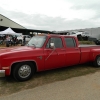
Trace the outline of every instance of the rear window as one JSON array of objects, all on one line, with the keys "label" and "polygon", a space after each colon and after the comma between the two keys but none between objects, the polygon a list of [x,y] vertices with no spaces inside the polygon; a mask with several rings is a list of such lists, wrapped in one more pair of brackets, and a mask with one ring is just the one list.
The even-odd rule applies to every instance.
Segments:
[{"label": "rear window", "polygon": [[76,43],[74,38],[65,38],[66,47],[76,47]]}]

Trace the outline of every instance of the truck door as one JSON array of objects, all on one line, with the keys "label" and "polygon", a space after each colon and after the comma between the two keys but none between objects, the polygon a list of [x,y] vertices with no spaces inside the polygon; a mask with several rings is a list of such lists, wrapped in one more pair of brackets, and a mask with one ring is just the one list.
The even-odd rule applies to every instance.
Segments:
[{"label": "truck door", "polygon": [[76,38],[70,37],[65,37],[64,40],[65,40],[66,50],[66,65],[69,66],[79,64],[81,55],[80,52],[80,48],[78,47],[77,46],[75,39]]},{"label": "truck door", "polygon": [[[49,39],[44,50],[45,56],[45,68],[46,70],[51,69],[57,68],[65,66],[65,50],[64,46],[62,42],[62,39],[59,37],[53,37],[49,38]],[[55,45],[55,49],[51,49],[50,46],[50,42],[53,42]]]}]

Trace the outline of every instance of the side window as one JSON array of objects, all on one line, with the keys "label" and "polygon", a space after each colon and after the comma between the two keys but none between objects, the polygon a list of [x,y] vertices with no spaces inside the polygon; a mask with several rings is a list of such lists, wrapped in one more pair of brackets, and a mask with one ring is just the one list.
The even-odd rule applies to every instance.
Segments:
[{"label": "side window", "polygon": [[74,38],[65,38],[65,42],[67,47],[76,47],[76,43]]},{"label": "side window", "polygon": [[62,48],[63,47],[61,38],[57,37],[53,37],[51,38],[50,38],[46,46],[46,48],[50,48],[50,43],[54,43],[55,44],[55,48]]}]

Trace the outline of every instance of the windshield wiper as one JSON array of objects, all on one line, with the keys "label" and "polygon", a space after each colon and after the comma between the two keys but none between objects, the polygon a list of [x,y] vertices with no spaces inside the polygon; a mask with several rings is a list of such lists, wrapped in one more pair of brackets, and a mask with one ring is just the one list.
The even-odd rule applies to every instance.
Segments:
[{"label": "windshield wiper", "polygon": [[31,44],[35,47],[36,49],[36,45],[35,44]]},{"label": "windshield wiper", "polygon": [[[36,45],[34,44],[30,44],[33,45],[36,49]],[[30,46],[28,43],[26,46]]]}]

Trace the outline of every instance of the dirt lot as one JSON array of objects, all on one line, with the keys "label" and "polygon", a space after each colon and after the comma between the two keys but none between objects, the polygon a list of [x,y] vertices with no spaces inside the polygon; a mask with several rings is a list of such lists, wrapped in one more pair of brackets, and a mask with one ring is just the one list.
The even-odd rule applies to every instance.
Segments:
[{"label": "dirt lot", "polygon": [[63,81],[55,82],[47,84],[40,86],[30,89],[11,94],[12,95],[4,96],[0,97],[0,100],[100,100],[100,71],[97,72],[92,74],[90,74],[77,77],[74,77]]},{"label": "dirt lot", "polygon": [[21,44],[15,45],[17,46],[12,46],[6,47],[5,43],[4,45],[0,45],[0,49],[4,48],[8,48],[12,47],[21,46]]},{"label": "dirt lot", "polygon": [[95,68],[90,64],[85,64],[83,65],[73,66],[65,68],[58,69],[54,70],[47,71],[36,73],[33,77],[33,78],[28,81],[24,82],[19,82],[15,81],[12,77],[0,78],[0,96],[8,95],[14,93],[24,90],[35,88],[35,87],[50,83],[52,83],[56,81],[59,81],[68,79],[74,77],[85,75],[91,73],[98,72],[100,69],[100,68]]}]

